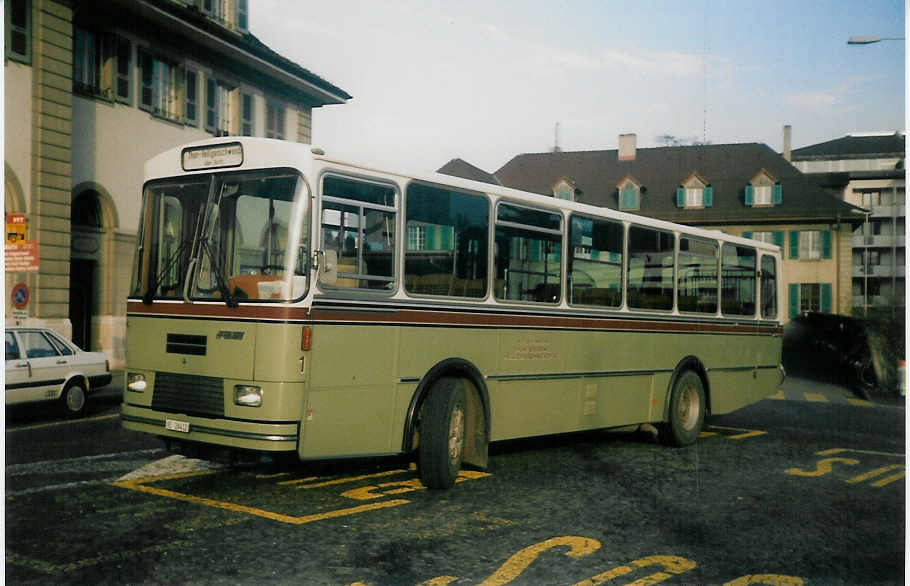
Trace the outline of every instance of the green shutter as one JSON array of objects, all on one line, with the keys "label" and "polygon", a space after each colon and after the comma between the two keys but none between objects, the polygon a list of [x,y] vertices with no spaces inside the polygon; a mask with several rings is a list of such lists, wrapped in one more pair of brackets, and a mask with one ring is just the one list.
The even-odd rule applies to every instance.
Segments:
[{"label": "green shutter", "polygon": [[772,203],[776,205],[782,203],[782,188],[780,183],[778,183],[773,186],[772,195]]},{"label": "green shutter", "polygon": [[745,206],[753,206],[753,187],[751,184],[747,184],[745,188]]},{"label": "green shutter", "polygon": [[784,244],[784,231],[773,231],[773,238],[774,244],[782,248],[783,248]]},{"label": "green shutter", "polygon": [[437,233],[438,227],[429,225],[425,227],[425,250],[437,250]]},{"label": "green shutter", "polygon": [[821,231],[822,245],[822,259],[828,259],[832,258],[832,236],[831,231]]},{"label": "green shutter", "polygon": [[752,232],[750,231],[746,231],[742,233],[743,238],[752,238]]},{"label": "green shutter", "polygon": [[788,284],[789,296],[789,317],[792,318],[797,317],[799,313],[799,284],[795,283]]},{"label": "green shutter", "polygon": [[713,200],[713,189],[710,185],[704,188],[704,207],[711,207]]},{"label": "green shutter", "polygon": [[790,231],[789,256],[792,259],[799,259],[799,231]]},{"label": "green shutter", "polygon": [[678,187],[677,192],[677,206],[681,208],[685,207],[685,189],[682,187]]},{"label": "green shutter", "polygon": [[820,285],[821,301],[821,312],[826,313],[831,313],[832,309],[832,285],[829,283],[823,283]]},{"label": "green shutter", "polygon": [[452,251],[452,228],[448,226],[440,226],[440,250],[447,251]]}]

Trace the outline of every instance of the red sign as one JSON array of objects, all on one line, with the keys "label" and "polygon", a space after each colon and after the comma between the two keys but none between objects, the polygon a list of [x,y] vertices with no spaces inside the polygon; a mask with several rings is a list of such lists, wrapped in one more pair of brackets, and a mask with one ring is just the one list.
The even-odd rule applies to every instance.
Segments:
[{"label": "red sign", "polygon": [[31,240],[18,245],[5,244],[5,268],[6,272],[35,272],[39,270],[39,254],[37,241]]},{"label": "red sign", "polygon": [[14,286],[11,291],[11,300],[14,306],[18,309],[24,309],[30,299],[30,293],[27,285],[20,283]]}]

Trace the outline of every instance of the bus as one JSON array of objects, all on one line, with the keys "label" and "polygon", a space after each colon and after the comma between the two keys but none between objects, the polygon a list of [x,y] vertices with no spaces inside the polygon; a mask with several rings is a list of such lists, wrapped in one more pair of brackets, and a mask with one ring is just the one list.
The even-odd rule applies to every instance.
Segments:
[{"label": "bus", "polygon": [[300,461],[399,455],[414,457],[422,484],[433,489],[452,486],[462,465],[486,468],[490,441],[653,423],[663,443],[681,447],[695,442],[707,414],[724,414],[774,393],[782,380],[780,247],[753,240],[436,173],[401,173],[336,158],[313,146],[260,138],[232,137],[204,140],[164,152],[147,162],[127,318],[127,385],[121,410],[124,428],[160,436],[171,450],[211,458],[220,454],[295,455]]}]

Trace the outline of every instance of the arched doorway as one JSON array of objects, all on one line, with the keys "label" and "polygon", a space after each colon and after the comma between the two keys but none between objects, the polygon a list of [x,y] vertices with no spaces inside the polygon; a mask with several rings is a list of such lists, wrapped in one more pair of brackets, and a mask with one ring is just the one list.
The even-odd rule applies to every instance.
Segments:
[{"label": "arched doorway", "polygon": [[72,324],[72,341],[86,350],[92,350],[92,317],[98,313],[100,302],[100,268],[102,256],[103,214],[100,194],[91,188],[78,194],[71,204],[71,245],[69,299],[69,317]]}]

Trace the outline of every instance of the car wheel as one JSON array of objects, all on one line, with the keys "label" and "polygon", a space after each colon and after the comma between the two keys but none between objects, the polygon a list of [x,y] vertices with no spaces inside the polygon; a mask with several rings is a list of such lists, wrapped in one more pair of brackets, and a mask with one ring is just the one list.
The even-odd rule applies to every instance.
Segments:
[{"label": "car wheel", "polygon": [[87,396],[85,388],[81,382],[73,381],[66,386],[60,399],[61,405],[66,416],[73,418],[81,417],[84,413],[87,401]]}]

